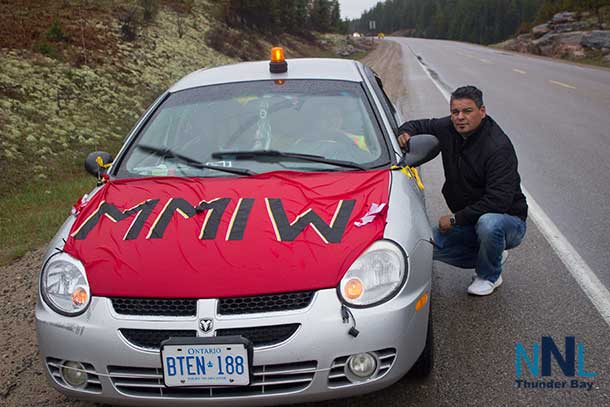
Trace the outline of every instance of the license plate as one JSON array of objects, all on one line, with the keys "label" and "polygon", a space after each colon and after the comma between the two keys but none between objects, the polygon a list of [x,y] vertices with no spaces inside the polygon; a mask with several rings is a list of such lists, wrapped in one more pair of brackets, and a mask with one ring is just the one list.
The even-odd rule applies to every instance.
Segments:
[{"label": "license plate", "polygon": [[222,338],[171,338],[162,344],[161,352],[164,382],[167,387],[195,386],[245,386],[250,384],[250,372],[251,346],[248,340],[241,337],[224,337]]}]

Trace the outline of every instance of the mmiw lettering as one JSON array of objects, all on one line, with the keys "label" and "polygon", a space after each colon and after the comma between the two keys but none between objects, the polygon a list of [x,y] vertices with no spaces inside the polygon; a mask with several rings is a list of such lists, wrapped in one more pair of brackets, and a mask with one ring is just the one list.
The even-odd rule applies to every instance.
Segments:
[{"label": "mmiw lettering", "polygon": [[[217,240],[217,233],[223,216],[230,216],[229,226],[224,237],[228,241],[239,241],[244,238],[255,202],[254,198],[240,198],[230,210],[232,198],[218,198],[207,201],[203,200],[194,205],[182,198],[169,198],[153,221],[145,239],[163,239],[170,223],[178,213],[181,218],[178,222],[199,222],[201,227],[197,238],[203,240]],[[326,220],[310,208],[301,213],[291,221],[280,198],[266,198],[265,203],[267,210],[266,214],[275,232],[276,240],[285,242],[296,240],[309,225],[319,236],[324,243],[340,243],[355,206],[356,200],[341,200],[337,203],[332,219]],[[75,240],[85,240],[104,217],[116,223],[131,219],[131,224],[122,240],[134,240],[138,238],[148,220],[160,202],[160,199],[150,199],[126,210],[121,210],[111,203],[104,201],[97,208],[72,234]]]}]

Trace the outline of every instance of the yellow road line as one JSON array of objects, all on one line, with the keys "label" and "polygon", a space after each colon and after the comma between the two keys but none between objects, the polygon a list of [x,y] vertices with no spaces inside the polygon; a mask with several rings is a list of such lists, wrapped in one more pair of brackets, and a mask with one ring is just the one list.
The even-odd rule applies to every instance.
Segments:
[{"label": "yellow road line", "polygon": [[549,80],[550,83],[567,88],[571,89],[575,89],[577,88],[573,86],[568,84],[557,81],[551,80]]},{"label": "yellow road line", "polygon": [[525,74],[528,72],[518,69],[513,69],[513,71],[518,73],[521,74]]},{"label": "yellow road line", "polygon": [[486,64],[494,64],[490,60],[482,58],[479,58],[476,56],[464,53],[458,51],[458,52],[455,53],[457,54],[468,58],[477,60]]}]

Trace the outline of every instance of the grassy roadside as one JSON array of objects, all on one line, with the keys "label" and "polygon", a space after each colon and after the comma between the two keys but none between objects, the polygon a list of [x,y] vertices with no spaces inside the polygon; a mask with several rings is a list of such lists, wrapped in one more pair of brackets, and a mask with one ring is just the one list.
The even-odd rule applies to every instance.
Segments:
[{"label": "grassy roadside", "polygon": [[606,69],[610,69],[610,64],[602,59],[606,56],[600,51],[595,51],[590,53],[587,57],[578,59],[562,59],[562,60],[570,62],[577,64],[589,65],[597,67],[605,68]]},{"label": "grassy roadside", "polygon": [[[162,90],[187,73],[201,68],[234,62],[236,58],[224,55],[208,46],[205,40],[205,33],[215,26],[205,5],[199,8],[194,7],[188,14],[179,14],[171,9],[159,9],[156,22],[140,29],[137,41],[125,42],[120,39],[120,28],[115,22],[108,39],[117,50],[110,61],[78,65],[56,55],[52,57],[27,50],[10,50],[0,55],[0,171],[4,175],[0,188],[0,266],[5,265],[48,242],[68,215],[72,205],[95,186],[95,179],[83,170],[83,161],[88,152],[102,150],[115,154],[124,137],[146,107]],[[321,49],[316,42],[308,43],[291,36],[281,36],[289,56],[337,56],[331,51]],[[266,38],[254,38],[248,33],[248,38],[267,52],[271,45]],[[88,22],[101,27],[101,20],[110,21],[110,17],[99,18],[92,12]],[[104,61],[103,48],[100,44],[99,60]],[[59,54],[61,45],[70,48],[72,44],[57,44]],[[88,49],[88,58],[92,58],[93,50]]]},{"label": "grassy roadside", "polygon": [[0,225],[0,266],[7,264],[49,241],[70,212],[70,208],[80,196],[89,191],[95,186],[95,179],[84,172],[80,174],[73,174],[68,177],[64,175],[57,178],[56,182],[48,184],[34,183],[26,184],[22,191],[0,200],[0,211],[3,215]]},{"label": "grassy roadside", "polygon": [[[29,18],[27,29],[37,27],[45,47],[29,46],[24,40],[20,43],[5,43],[0,56],[0,171],[3,175],[0,192],[0,265],[4,265],[49,241],[68,214],[72,203],[95,186],[95,180],[82,169],[87,152],[102,150],[116,153],[122,140],[139,116],[156,96],[180,77],[199,68],[233,62],[234,58],[220,54],[206,45],[204,36],[215,24],[206,3],[199,3],[186,13],[167,7],[158,10],[154,21],[138,26],[136,38],[128,41],[123,38],[120,11],[103,2],[84,10],[76,2],[66,1],[64,11],[60,12],[50,3],[41,2],[33,3],[16,18]],[[0,25],[7,25],[12,18],[5,13],[0,19]],[[49,29],[45,24],[49,15],[57,16]]]}]

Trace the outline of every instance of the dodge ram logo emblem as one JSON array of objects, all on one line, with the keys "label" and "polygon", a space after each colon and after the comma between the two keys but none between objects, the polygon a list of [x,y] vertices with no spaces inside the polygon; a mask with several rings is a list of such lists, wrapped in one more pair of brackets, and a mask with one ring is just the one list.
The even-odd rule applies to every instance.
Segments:
[{"label": "dodge ram logo emblem", "polygon": [[199,327],[202,332],[207,333],[211,332],[213,327],[213,319],[204,318],[199,320]]}]

